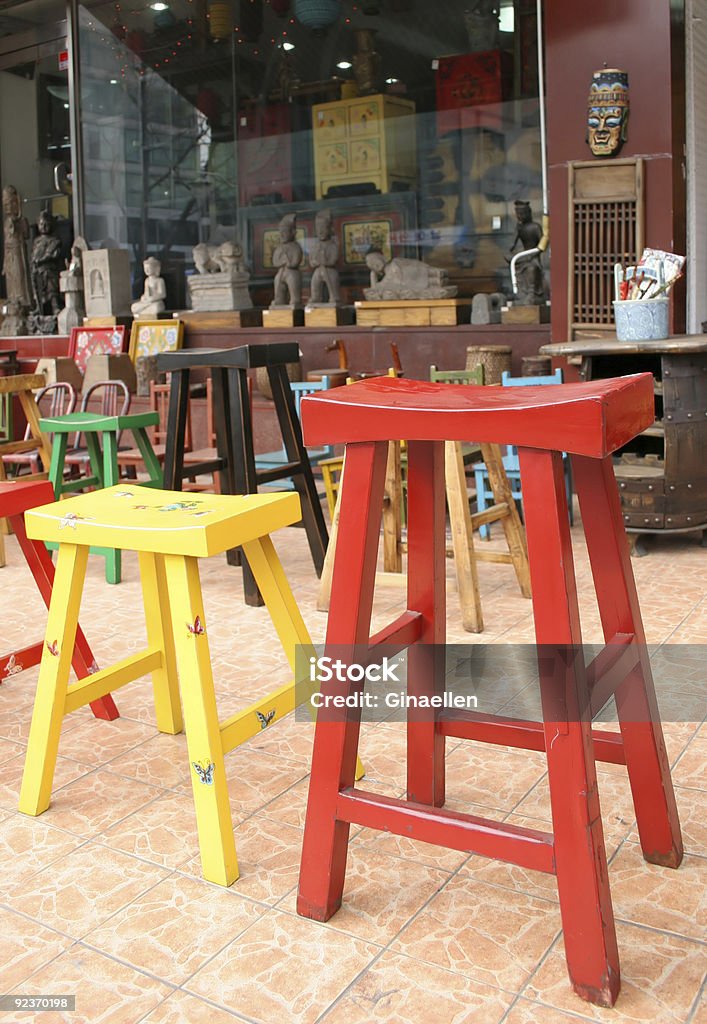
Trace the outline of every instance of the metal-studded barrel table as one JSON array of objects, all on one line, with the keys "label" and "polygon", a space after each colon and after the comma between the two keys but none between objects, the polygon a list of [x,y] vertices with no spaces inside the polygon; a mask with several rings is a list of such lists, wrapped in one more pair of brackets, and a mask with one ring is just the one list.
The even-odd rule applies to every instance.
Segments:
[{"label": "metal-studded barrel table", "polygon": [[[164,733],[186,732],[203,873],[207,880],[228,886],[239,876],[223,755],[295,708],[295,682],[286,684],[221,723],[218,719],[198,559],[221,553],[234,543],[243,547],[293,673],[297,645],[312,645],[269,534],[300,519],[300,501],[296,494],[230,496],[206,494],[190,495],[147,488],[116,486],[35,508],[26,514],[27,534],[37,540],[59,542],[58,558],[18,809],[29,815],[40,815],[49,805],[61,728],[65,715],[146,674],[152,674],[157,728]],[[148,647],[70,686],[68,680],[90,545],[138,551]]]},{"label": "metal-studded barrel table", "polygon": [[[185,477],[216,471],[221,472],[221,492],[232,494],[257,494],[258,485],[291,477],[301,500],[303,521],[317,575],[321,575],[328,541],[328,536],[287,374],[287,364],[299,361],[299,346],[295,343],[248,345],[230,349],[195,349],[159,354],[158,369],[171,373],[171,383],[167,441],[164,465],[164,487],[179,490]],[[271,468],[256,470],[254,450],[252,417],[247,384],[247,370],[266,367],[288,461]],[[184,465],[184,439],[192,369],[208,369],[211,373],[217,448],[217,459],[208,463]],[[248,605],[259,605],[263,602],[246,559],[243,566],[245,600]],[[229,552],[229,561],[237,565],[237,554]]]},{"label": "metal-studded barrel table", "polygon": [[[317,719],[297,907],[300,915],[327,921],[342,903],[350,825],[356,824],[505,861],[556,875],[567,962],[572,985],[582,998],[603,1006],[613,1005],[620,988],[619,963],[594,759],[627,766],[644,858],[652,863],[677,868],[683,855],[680,829],[610,454],[653,421],[653,382],[649,373],[593,383],[517,388],[459,386],[387,378],[363,382],[302,400],[304,435],[309,444],[346,443],[346,468],[340,506],[339,536],[347,539],[336,550],[327,640],[339,654],[357,645],[408,648],[407,697],[439,698],[444,688],[444,668],[431,646],[445,641],[445,566],[444,442],[467,440],[518,446],[524,499],[543,722],[520,721],[468,711],[407,712],[407,800],[393,799],[354,787],[354,767],[360,728],[360,710]],[[553,825],[551,833],[445,810],[445,736],[546,751]],[[388,441],[408,439],[408,563],[407,610],[373,637],[369,636]],[[570,453],[606,645],[590,664],[585,667],[561,452]],[[621,733],[593,730],[592,719],[611,696],[615,696]],[[323,699],[355,697],[363,684],[334,682],[323,685]]]}]

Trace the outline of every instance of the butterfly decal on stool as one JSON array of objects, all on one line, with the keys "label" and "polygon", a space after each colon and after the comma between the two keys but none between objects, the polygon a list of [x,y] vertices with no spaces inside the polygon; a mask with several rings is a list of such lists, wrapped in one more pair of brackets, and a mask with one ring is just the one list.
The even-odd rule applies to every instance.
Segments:
[{"label": "butterfly decal on stool", "polygon": [[23,671],[23,665],[17,661],[14,653],[12,653],[5,664],[2,674],[3,678],[7,678]]},{"label": "butterfly decal on stool", "polygon": [[213,785],[215,765],[213,762],[192,762],[192,765],[201,783],[205,785]]},{"label": "butterfly decal on stool", "polygon": [[59,523],[59,530],[69,527],[75,531],[78,522],[91,520],[95,517],[87,516],[82,516],[73,512],[67,512],[62,518]]},{"label": "butterfly decal on stool", "polygon": [[256,710],[256,714],[259,722],[261,730],[265,730],[274,718],[276,713],[276,709],[273,709],[265,714]]},{"label": "butterfly decal on stool", "polygon": [[205,635],[205,630],[199,615],[197,615],[193,624],[189,623],[186,624],[190,636],[196,637]]},{"label": "butterfly decal on stool", "polygon": [[55,657],[59,657],[60,652],[58,645],[58,640],[55,639],[52,643],[46,640],[46,646],[50,653]]}]

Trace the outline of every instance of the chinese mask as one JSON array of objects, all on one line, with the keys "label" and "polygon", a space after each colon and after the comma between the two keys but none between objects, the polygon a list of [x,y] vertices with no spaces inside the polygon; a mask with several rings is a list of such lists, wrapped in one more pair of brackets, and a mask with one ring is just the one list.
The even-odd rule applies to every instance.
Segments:
[{"label": "chinese mask", "polygon": [[604,69],[593,74],[588,100],[587,119],[587,140],[593,155],[601,157],[616,156],[627,136],[627,122],[629,109],[628,76],[626,72],[614,69]]}]

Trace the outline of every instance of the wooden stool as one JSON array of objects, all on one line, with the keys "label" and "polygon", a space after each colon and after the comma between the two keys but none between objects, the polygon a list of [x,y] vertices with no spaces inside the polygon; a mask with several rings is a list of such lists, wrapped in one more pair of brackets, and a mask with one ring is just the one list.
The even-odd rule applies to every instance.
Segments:
[{"label": "wooden stool", "polygon": [[[49,805],[62,720],[66,714],[151,671],[158,730],[173,734],[182,731],[181,693],[204,878],[228,886],[239,877],[223,755],[295,708],[295,683],[288,683],[222,723],[218,719],[197,558],[221,553],[234,543],[243,546],[293,672],[297,645],[312,646],[269,535],[273,531],[296,522],[300,515],[300,499],[295,493],[252,496],[191,495],[150,489],[131,495],[121,486],[77,496],[27,513],[27,533],[35,539],[59,542],[58,561],[27,752],[19,809],[28,815],[40,815]],[[68,675],[90,545],[124,548],[139,552],[148,648],[69,686]]]},{"label": "wooden stool", "polygon": [[[54,566],[43,543],[28,539],[25,529],[24,515],[28,510],[54,501],[53,489],[48,481],[23,481],[0,482],[0,516],[7,517],[45,604],[49,607],[55,573]],[[0,682],[28,668],[39,664],[44,650],[44,640],[0,656]],[[95,659],[81,628],[77,624],[76,639],[71,662],[78,678],[83,678],[98,671]],[[112,720],[120,716],[111,696],[107,694],[91,702],[92,711],[97,718]]]},{"label": "wooden stool", "polygon": [[[432,656],[431,646],[445,641],[444,546],[444,441],[473,437],[485,443],[519,446],[537,643],[544,646],[538,662],[544,722],[518,721],[469,712],[407,712],[407,802],[353,788],[361,712],[317,718],[297,911],[316,920],[328,920],[342,902],[350,824],[366,826],[556,874],[569,975],[578,995],[600,1005],[613,1005],[619,990],[619,964],[594,759],[627,765],[645,860],[676,868],[683,857],[680,830],[610,454],[654,421],[652,375],[638,376],[548,388],[474,388],[399,380],[373,380],[303,400],[304,435],[309,444],[347,443],[339,529],[347,541],[337,546],[327,641],[339,653],[357,644],[408,649],[407,694],[428,699],[444,691],[444,658]],[[554,834],[445,810],[445,736],[546,751]],[[408,437],[408,610],[369,640],[379,522],[389,438]],[[570,452],[607,647],[586,669],[580,655],[582,642],[561,453]],[[591,719],[615,694],[621,733],[592,730]],[[344,698],[361,691],[362,684],[334,682],[322,686],[323,695]]]},{"label": "wooden stool", "polygon": [[[91,488],[111,487],[119,482],[118,449],[118,438],[125,429],[131,431],[150,478],[140,486],[159,487],[162,483],[162,472],[159,462],[155,456],[146,429],[157,424],[159,418],[157,412],[109,416],[83,411],[56,417],[47,417],[40,420],[40,428],[54,435],[49,475],[57,499],[63,495]],[[64,474],[68,437],[78,431],[85,435],[91,471],[88,475],[65,479]],[[121,551],[103,546],[95,550],[106,558],[106,581],[116,585],[121,579]]]},{"label": "wooden stool", "polygon": [[[185,477],[217,471],[221,473],[221,489],[223,494],[256,494],[259,484],[291,477],[301,500],[303,521],[317,575],[321,574],[328,541],[328,536],[286,370],[286,364],[299,360],[299,349],[296,343],[247,345],[231,349],[197,349],[159,354],[158,368],[172,374],[168,428],[164,468],[164,486],[179,490]],[[217,448],[217,458],[209,462],[184,464],[184,438],[188,404],[190,371],[197,368],[208,368],[211,373]],[[248,397],[247,370],[266,366],[287,460],[270,468],[256,470],[251,409]],[[245,599],[248,605],[261,605],[263,601],[246,558],[243,568]],[[228,553],[231,564],[238,564],[238,553],[234,551]]]},{"label": "wooden stool", "polygon": [[[51,458],[51,447],[48,440],[42,433],[39,421],[39,412],[33,391],[45,387],[45,380],[42,375],[30,374],[0,377],[0,398],[6,411],[8,439],[0,442],[0,482],[7,479],[3,456],[38,450],[44,466],[48,466]],[[23,440],[12,440],[12,403],[16,397],[27,422],[28,430]],[[7,525],[4,519],[0,517],[0,567],[6,565],[3,534],[7,532]],[[46,472],[24,476],[24,480],[46,479]]]}]

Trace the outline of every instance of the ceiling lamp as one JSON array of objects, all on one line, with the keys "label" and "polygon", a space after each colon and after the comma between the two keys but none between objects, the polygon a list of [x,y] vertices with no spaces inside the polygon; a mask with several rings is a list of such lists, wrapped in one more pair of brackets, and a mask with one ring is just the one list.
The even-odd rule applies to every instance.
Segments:
[{"label": "ceiling lamp", "polygon": [[302,25],[315,31],[320,31],[335,23],[338,19],[341,13],[339,0],[295,0],[294,12],[297,19]]}]

